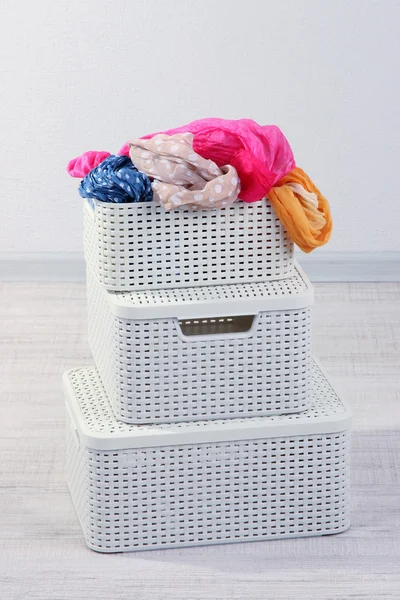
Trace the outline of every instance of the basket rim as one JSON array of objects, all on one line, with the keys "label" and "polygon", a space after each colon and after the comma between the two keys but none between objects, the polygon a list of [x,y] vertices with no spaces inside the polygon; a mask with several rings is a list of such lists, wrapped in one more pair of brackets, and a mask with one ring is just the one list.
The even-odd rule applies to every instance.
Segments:
[{"label": "basket rim", "polygon": [[[168,318],[189,319],[254,315],[263,312],[295,310],[310,307],[314,302],[314,289],[309,279],[299,264],[295,260],[293,276],[279,280],[255,281],[248,283],[224,284],[212,286],[204,286],[164,289],[151,289],[121,292],[107,290],[98,284],[102,291],[106,296],[111,311],[117,318],[137,320]],[[96,279],[95,275],[88,270],[88,274]]]},{"label": "basket rim", "polygon": [[139,210],[148,207],[154,208],[166,214],[192,213],[207,212],[228,211],[233,209],[238,210],[241,208],[257,206],[262,202],[267,204],[272,210],[275,213],[274,209],[267,196],[265,196],[254,202],[246,202],[241,200],[237,201],[226,207],[211,207],[199,211],[199,210],[190,206],[174,209],[166,211],[164,207],[152,201],[142,202],[123,202],[119,203],[102,201],[93,197],[87,198],[83,198],[84,206],[93,213],[94,210],[90,203],[91,200],[94,206],[96,206],[125,211],[132,210],[132,208]]}]

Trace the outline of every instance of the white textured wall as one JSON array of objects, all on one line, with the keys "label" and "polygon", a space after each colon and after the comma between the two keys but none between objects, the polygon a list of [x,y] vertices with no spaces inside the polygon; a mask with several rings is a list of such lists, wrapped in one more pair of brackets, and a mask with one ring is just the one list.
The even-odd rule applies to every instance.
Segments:
[{"label": "white textured wall", "polygon": [[20,3],[8,0],[3,2],[0,22],[1,100],[1,153],[0,250],[30,252],[81,250],[81,202],[76,190],[78,181],[70,179],[64,169],[69,159],[87,149],[116,151],[129,138],[206,116],[251,117],[263,124],[275,123],[280,126],[292,144],[298,164],[308,171],[331,202],[336,227],[329,249],[355,251],[400,250],[399,143],[400,3],[395,0],[284,1],[256,0],[109,1],[53,0]]}]

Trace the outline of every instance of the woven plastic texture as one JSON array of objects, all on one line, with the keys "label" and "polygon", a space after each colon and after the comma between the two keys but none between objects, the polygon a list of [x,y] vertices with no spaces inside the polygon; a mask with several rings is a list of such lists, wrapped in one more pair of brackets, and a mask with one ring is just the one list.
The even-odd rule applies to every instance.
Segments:
[{"label": "woven plastic texture", "polygon": [[311,382],[310,399],[310,407],[305,411],[284,415],[272,415],[265,417],[259,417],[228,419],[195,421],[187,422],[151,424],[146,426],[130,424],[126,424],[116,418],[106,393],[105,386],[96,367],[86,367],[68,371],[66,375],[82,417],[85,429],[95,436],[100,434],[110,438],[123,435],[134,436],[141,434],[144,430],[155,433],[158,438],[161,432],[176,433],[188,431],[192,433],[199,431],[212,432],[223,426],[231,426],[234,422],[235,426],[246,427],[257,425],[265,427],[280,423],[289,424],[294,427],[297,433],[310,432],[310,424],[341,420],[347,414],[348,410],[330,384],[316,361],[312,359],[310,373]]},{"label": "woven plastic texture", "polygon": [[[96,450],[82,445],[69,417],[67,428],[67,476],[71,493],[88,546],[100,552],[111,552],[285,538],[289,537],[334,534],[344,530],[349,526],[350,499],[349,494],[349,468],[350,436],[348,430],[309,435],[298,435],[301,428],[310,421],[325,422],[343,412],[344,407],[318,368],[313,367],[313,407],[302,414],[264,418],[266,434],[264,439],[251,439],[229,442],[202,443],[106,451]],[[69,378],[86,425],[104,435],[112,436],[122,431],[133,436],[138,428],[116,422],[95,369],[83,369],[70,372]],[[268,437],[268,423],[278,419],[291,424],[293,433],[283,437]],[[193,424],[178,424],[175,428],[202,427],[204,432],[215,424],[205,422]],[[158,431],[172,425],[153,425],[154,433]],[[232,422],[226,421],[225,425],[228,429]],[[243,419],[243,426],[250,420]]]},{"label": "woven plastic texture", "polygon": [[111,204],[95,201],[94,211],[88,202],[84,203],[84,234],[85,257],[97,280],[106,289],[123,291],[156,288],[163,289],[167,288],[244,282],[283,278],[291,275],[294,265],[293,245],[267,199],[254,203],[237,202],[230,207],[212,210],[183,210],[167,211],[153,203]]},{"label": "woven plastic texture", "polygon": [[127,292],[114,292],[108,294],[108,298],[113,307],[113,312],[119,316],[130,317],[138,316],[152,318],[156,316],[183,316],[188,317],[211,316],[216,312],[223,312],[224,315],[249,314],[249,308],[272,310],[284,308],[297,308],[309,305],[313,302],[313,290],[311,282],[296,262],[292,276],[281,280],[210,286],[179,288],[160,290],[146,290]]},{"label": "woven plastic texture", "polygon": [[87,280],[89,323],[89,341],[94,358],[117,417],[126,423],[170,422],[241,417],[295,412],[306,409],[310,403],[311,309],[259,312],[249,331],[211,335],[186,336],[182,334],[183,324],[176,318],[139,320],[119,318],[112,313],[107,292],[100,287],[89,271]]}]

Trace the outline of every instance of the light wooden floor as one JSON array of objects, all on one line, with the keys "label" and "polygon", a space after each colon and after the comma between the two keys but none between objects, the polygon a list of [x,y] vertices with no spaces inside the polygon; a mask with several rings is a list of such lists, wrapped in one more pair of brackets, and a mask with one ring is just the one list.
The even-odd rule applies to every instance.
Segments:
[{"label": "light wooden floor", "polygon": [[400,599],[400,284],[318,284],[314,317],[314,351],[342,388],[356,413],[353,443],[353,525],[349,531],[338,536],[119,555],[100,555],[86,549],[64,480],[64,414],[60,375],[66,369],[91,363],[86,337],[84,287],[78,284],[3,284],[0,289],[1,340],[0,361],[1,398],[0,559],[0,600],[7,600],[126,600],[257,600]]}]

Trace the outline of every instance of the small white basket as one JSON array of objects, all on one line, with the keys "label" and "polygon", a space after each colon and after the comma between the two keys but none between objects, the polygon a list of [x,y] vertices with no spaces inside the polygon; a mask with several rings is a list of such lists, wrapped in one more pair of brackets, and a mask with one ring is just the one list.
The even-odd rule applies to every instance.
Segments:
[{"label": "small white basket", "polygon": [[339,533],[349,527],[350,519],[349,485],[350,413],[335,393],[318,366],[312,368],[312,408],[301,414],[270,417],[168,425],[128,426],[115,419],[97,371],[93,368],[73,370],[64,375],[67,411],[67,479],[87,545],[92,549],[102,552],[115,552],[285,538]]},{"label": "small white basket", "polygon": [[294,277],[273,282],[119,293],[104,290],[88,270],[87,283],[89,322],[89,341],[94,358],[117,418],[126,423],[140,424],[243,417],[295,412],[306,409],[310,405],[311,309],[313,290],[311,284],[297,265]]},{"label": "small white basket", "polygon": [[284,278],[292,275],[294,259],[293,245],[269,202],[265,199],[255,203],[238,202],[227,208],[199,211],[188,209],[168,211],[152,202],[146,203],[113,204],[93,200],[94,208],[85,199],[84,206],[84,244],[86,261],[99,283],[108,290],[124,291],[224,284]]}]

